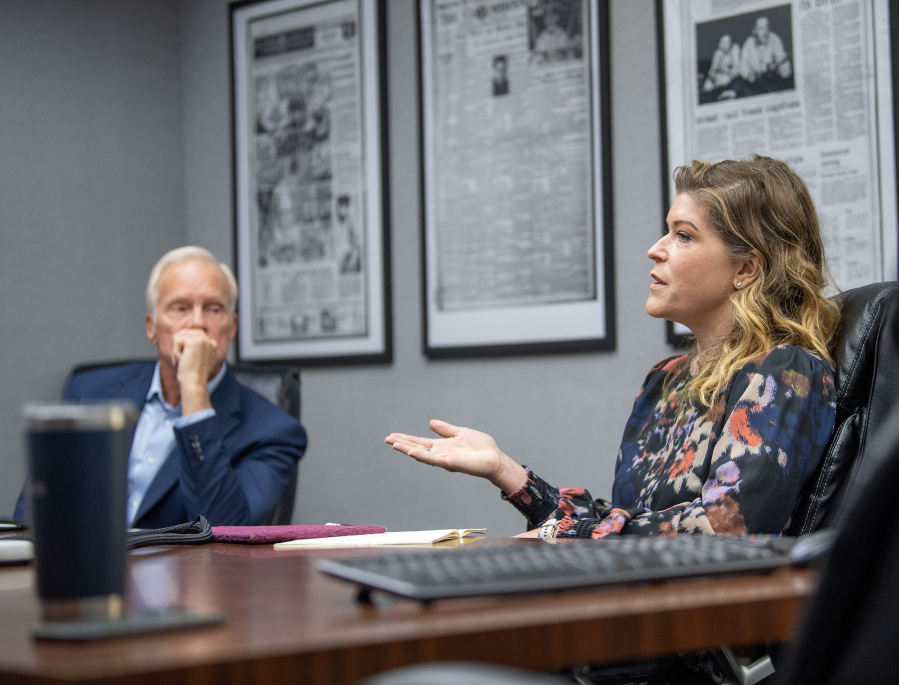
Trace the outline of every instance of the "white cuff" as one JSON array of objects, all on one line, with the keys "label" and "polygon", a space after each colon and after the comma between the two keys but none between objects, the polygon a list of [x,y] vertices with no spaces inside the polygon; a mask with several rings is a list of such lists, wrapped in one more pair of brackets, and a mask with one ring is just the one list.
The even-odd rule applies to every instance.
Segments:
[{"label": "white cuff", "polygon": [[172,422],[173,427],[178,428],[189,426],[216,415],[215,408],[207,408],[188,415],[176,418]]}]

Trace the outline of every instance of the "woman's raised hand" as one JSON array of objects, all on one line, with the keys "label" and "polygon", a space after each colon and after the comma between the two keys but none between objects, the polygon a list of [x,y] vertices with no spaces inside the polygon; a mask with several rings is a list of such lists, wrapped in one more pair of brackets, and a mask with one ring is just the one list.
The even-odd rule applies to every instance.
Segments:
[{"label": "woman's raised hand", "polygon": [[500,450],[493,438],[486,433],[462,427],[458,427],[439,420],[432,420],[429,424],[430,428],[443,438],[435,439],[418,437],[394,432],[384,440],[395,449],[423,463],[438,466],[450,472],[459,472],[485,478],[508,494],[517,490],[525,484],[527,478],[525,470]]}]

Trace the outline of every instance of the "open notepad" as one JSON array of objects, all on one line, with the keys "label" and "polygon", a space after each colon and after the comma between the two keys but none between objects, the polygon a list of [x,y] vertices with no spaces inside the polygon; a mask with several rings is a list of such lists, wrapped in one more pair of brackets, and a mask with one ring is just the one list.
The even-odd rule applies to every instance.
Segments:
[{"label": "open notepad", "polygon": [[275,549],[329,548],[411,545],[426,545],[450,542],[468,541],[482,537],[486,534],[486,529],[447,529],[443,530],[412,531],[394,532],[327,538],[304,539],[278,543],[274,544]]}]

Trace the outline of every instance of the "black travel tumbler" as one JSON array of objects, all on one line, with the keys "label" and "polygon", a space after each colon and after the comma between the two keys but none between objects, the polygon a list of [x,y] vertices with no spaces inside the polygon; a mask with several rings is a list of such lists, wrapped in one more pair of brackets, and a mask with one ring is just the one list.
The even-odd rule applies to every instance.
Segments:
[{"label": "black travel tumbler", "polygon": [[131,402],[87,403],[26,404],[23,410],[28,458],[28,475],[38,591],[44,620],[90,620],[121,617],[125,585],[127,472],[129,452],[138,413]]}]

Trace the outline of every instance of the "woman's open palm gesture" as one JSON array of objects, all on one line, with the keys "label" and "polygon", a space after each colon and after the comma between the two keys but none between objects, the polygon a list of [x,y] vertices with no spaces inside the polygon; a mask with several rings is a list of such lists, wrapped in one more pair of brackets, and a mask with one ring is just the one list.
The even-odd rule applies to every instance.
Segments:
[{"label": "woman's open palm gesture", "polygon": [[431,420],[428,426],[442,438],[427,438],[392,432],[384,441],[395,449],[423,463],[440,467],[451,472],[459,472],[486,478],[509,494],[522,486],[526,479],[525,470],[502,452],[492,437],[486,433],[436,420]]}]

